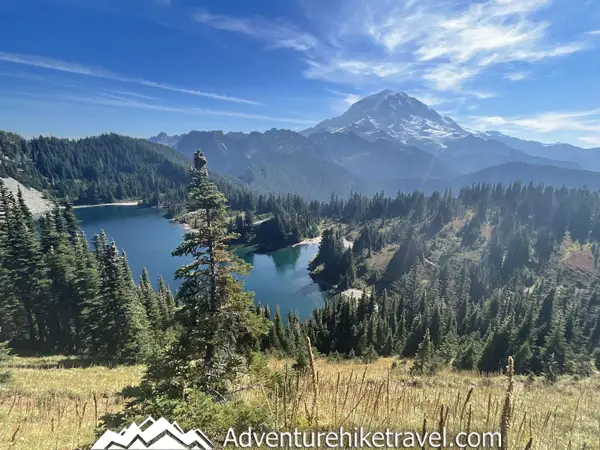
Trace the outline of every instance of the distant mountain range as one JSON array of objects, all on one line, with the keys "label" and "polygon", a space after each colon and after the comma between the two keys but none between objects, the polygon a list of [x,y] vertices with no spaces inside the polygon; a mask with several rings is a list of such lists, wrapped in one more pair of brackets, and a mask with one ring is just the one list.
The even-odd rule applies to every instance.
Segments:
[{"label": "distant mountain range", "polygon": [[403,93],[385,90],[354,103],[345,113],[298,133],[293,131],[272,129],[263,133],[251,132],[194,131],[173,137],[163,133],[148,139],[153,142],[168,145],[189,157],[198,148],[207,154],[211,170],[237,177],[254,189],[267,192],[296,193],[310,199],[327,199],[332,191],[344,197],[352,191],[371,193],[383,189],[391,193],[401,189],[419,189],[428,190],[454,187],[479,180],[508,182],[519,181],[526,183],[532,181],[555,185],[564,183],[574,187],[589,183],[600,187],[600,173],[583,171],[583,168],[600,171],[600,149],[584,149],[566,144],[549,145],[515,138],[496,132],[479,133],[466,130],[450,118],[442,116],[418,100]]},{"label": "distant mountain range", "polygon": [[546,144],[534,141],[524,140],[506,135],[496,131],[490,131],[481,133],[473,133],[486,140],[493,140],[501,142],[510,147],[521,151],[533,156],[539,156],[560,161],[574,162],[586,169],[596,171],[600,171],[600,148],[585,149],[565,143]]},{"label": "distant mountain range", "polygon": [[464,129],[451,119],[442,116],[415,98],[389,90],[385,90],[379,93],[369,96],[355,103],[343,115],[321,122],[314,127],[303,131],[302,134],[308,136],[315,132],[342,133],[354,133],[366,140],[389,140],[400,145],[411,145],[436,155],[444,164],[458,172],[465,174],[495,165],[511,162],[522,162],[551,165],[570,168],[583,168],[575,162],[547,158],[540,156],[534,156],[497,140],[485,139]]}]

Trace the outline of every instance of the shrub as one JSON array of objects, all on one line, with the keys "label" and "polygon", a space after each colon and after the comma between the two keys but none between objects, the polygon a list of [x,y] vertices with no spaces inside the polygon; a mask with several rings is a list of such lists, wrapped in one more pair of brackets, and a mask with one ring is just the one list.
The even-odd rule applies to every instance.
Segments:
[{"label": "shrub", "polygon": [[[8,348],[8,343],[0,343],[0,368],[2,368],[10,358],[9,354],[10,350]],[[10,381],[11,377],[10,371],[0,371],[0,384],[6,383]]]},{"label": "shrub", "polygon": [[199,428],[210,436],[223,437],[227,434],[228,429],[232,428],[238,432],[246,430],[250,427],[259,431],[267,428],[269,413],[267,407],[251,405],[239,400],[216,402],[212,397],[197,390],[188,392],[184,400],[167,398],[163,396],[152,397],[136,388],[124,393],[126,395],[137,394],[137,398],[127,405],[125,411],[115,414],[109,414],[103,417],[99,435],[107,429],[120,429],[134,422],[139,424],[149,416],[156,418],[163,417],[171,422],[175,421],[184,429],[190,429]]}]

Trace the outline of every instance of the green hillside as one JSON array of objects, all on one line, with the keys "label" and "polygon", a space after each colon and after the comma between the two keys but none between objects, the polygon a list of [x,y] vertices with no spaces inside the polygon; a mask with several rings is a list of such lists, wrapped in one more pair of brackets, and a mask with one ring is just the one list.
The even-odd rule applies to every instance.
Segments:
[{"label": "green hillside", "polygon": [[168,147],[152,143],[145,140],[110,134],[74,140],[51,137],[41,137],[28,140],[16,134],[0,131],[0,177],[11,177],[29,187],[50,192],[56,197],[68,199],[76,204],[91,204],[112,202],[121,200],[138,199],[150,200],[158,194],[163,195],[166,199],[179,200],[184,199],[187,176],[184,168],[190,164],[184,155]]}]

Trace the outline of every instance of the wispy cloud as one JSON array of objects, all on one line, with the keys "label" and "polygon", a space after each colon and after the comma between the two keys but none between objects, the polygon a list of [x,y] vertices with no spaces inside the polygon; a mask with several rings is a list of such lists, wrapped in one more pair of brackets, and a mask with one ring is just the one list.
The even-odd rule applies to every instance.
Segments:
[{"label": "wispy cloud", "polygon": [[527,63],[567,55],[584,49],[584,44],[579,42],[556,43],[549,39],[550,23],[536,18],[536,14],[550,4],[550,0],[491,0],[473,3],[436,0],[394,2],[390,0],[385,0],[375,3],[364,0],[351,1],[348,8],[354,11],[351,15],[353,24],[344,28],[347,35],[361,35],[369,37],[374,44],[384,51],[385,58],[397,64],[413,63],[413,68],[434,88],[439,90],[456,91],[494,65],[511,62]]},{"label": "wispy cloud", "polygon": [[414,78],[416,74],[411,63],[404,64],[379,61],[375,59],[368,60],[350,59],[339,59],[334,57],[330,59],[324,58],[320,60],[308,58],[305,61],[309,67],[304,72],[305,78],[323,80],[336,83],[357,84],[368,84],[369,81],[393,81],[397,82]]},{"label": "wispy cloud", "polygon": [[[240,33],[265,42],[272,48],[288,48],[303,53],[303,61],[308,65],[303,74],[306,78],[359,87],[369,91],[385,86],[417,86],[416,90],[430,93],[423,101],[429,105],[441,104],[440,99],[462,103],[465,98],[483,100],[498,96],[495,92],[477,89],[474,83],[478,78],[489,74],[495,66],[518,63],[523,67],[537,62],[563,57],[587,49],[591,44],[591,35],[577,40],[554,39],[551,22],[540,18],[540,13],[550,5],[551,0],[484,0],[473,2],[451,2],[447,0],[347,0],[338,4],[340,8],[329,8],[327,15],[310,10],[309,20],[319,19],[312,25],[310,34],[284,19],[266,19],[262,17],[235,17],[201,12],[194,17],[197,22],[220,30]],[[517,82],[530,76],[529,69],[505,73],[504,78]],[[344,104],[340,98],[334,98],[333,109],[341,109]],[[316,1],[311,8],[322,12],[323,5]]]},{"label": "wispy cloud", "polygon": [[302,52],[310,49],[316,46],[317,40],[312,34],[302,31],[294,25],[280,18],[267,18],[262,16],[258,16],[247,18],[213,14],[206,12],[202,12],[194,14],[194,19],[199,23],[216,29],[239,33],[249,36],[253,38],[267,43],[267,48],[273,49],[282,48],[287,48]]},{"label": "wispy cloud", "polygon": [[520,81],[525,79],[528,78],[530,74],[526,72],[512,72],[504,75],[504,78],[514,82]]},{"label": "wispy cloud", "polygon": [[107,70],[103,68],[89,66],[41,56],[10,53],[6,52],[0,51],[0,61],[69,73],[128,83],[165,90],[224,101],[236,103],[255,105],[259,105],[261,103],[242,98],[201,91],[143,79],[130,77]]},{"label": "wispy cloud", "polygon": [[595,146],[596,147],[600,147],[600,137],[598,136],[582,136],[575,138],[579,141],[587,145]]},{"label": "wispy cloud", "polygon": [[335,95],[331,103],[332,110],[337,113],[342,113],[346,111],[350,106],[363,98],[363,96],[355,93],[349,93],[341,92],[336,90],[328,89],[324,90],[329,93]]},{"label": "wispy cloud", "polygon": [[155,97],[130,91],[115,90],[111,90],[110,93],[120,96],[132,97],[141,99],[152,100],[156,100],[159,98]]},{"label": "wispy cloud", "polygon": [[20,72],[2,71],[4,70],[0,71],[0,77],[4,77],[15,78],[25,80],[31,80],[40,81],[44,80],[44,77],[37,75],[24,72]]},{"label": "wispy cloud", "polygon": [[512,117],[492,116],[473,116],[469,117],[470,122],[469,127],[481,130],[497,129],[501,131],[525,130],[539,133],[564,132],[589,132],[600,133],[600,108],[578,111],[559,111],[539,113],[531,116],[516,116]]},{"label": "wispy cloud", "polygon": [[236,111],[211,109],[209,108],[185,107],[156,104],[110,94],[105,95],[72,95],[62,96],[53,100],[59,102],[64,101],[91,104],[103,106],[121,107],[159,111],[170,113],[183,114],[201,116],[214,116],[266,121],[267,122],[277,122],[304,125],[313,125],[317,121],[303,119],[247,113]]},{"label": "wispy cloud", "polygon": [[448,63],[433,67],[432,69],[427,69],[423,77],[426,80],[436,89],[444,91],[449,90],[456,90],[464,85],[466,81],[477,75],[480,71],[480,69],[473,67],[462,67]]},{"label": "wispy cloud", "polygon": [[425,91],[419,91],[411,90],[406,92],[409,95],[416,98],[423,103],[429,106],[434,106],[454,102],[456,99],[451,99],[437,95],[431,92]]},{"label": "wispy cloud", "polygon": [[[339,4],[339,8],[328,8],[328,14],[312,14],[319,17],[321,33],[308,33],[288,21],[261,17],[234,17],[203,12],[196,15],[195,20],[204,25],[227,31],[241,33],[268,43],[273,48],[287,47],[304,53],[304,60],[308,66],[304,73],[307,78],[363,86],[380,83],[417,83],[426,88],[482,98],[475,89],[468,89],[469,84],[479,77],[489,72],[492,66],[509,63],[529,64],[568,55],[588,49],[590,39],[566,41],[552,37],[552,22],[540,19],[540,13],[551,4],[551,0],[485,0],[474,2],[451,2],[447,0],[348,0]],[[517,81],[524,78],[526,71],[505,75],[509,80]],[[319,1],[314,8],[324,8]]]},{"label": "wispy cloud", "polygon": [[600,36],[600,30],[592,30],[594,31],[589,31],[587,34],[595,36]]}]

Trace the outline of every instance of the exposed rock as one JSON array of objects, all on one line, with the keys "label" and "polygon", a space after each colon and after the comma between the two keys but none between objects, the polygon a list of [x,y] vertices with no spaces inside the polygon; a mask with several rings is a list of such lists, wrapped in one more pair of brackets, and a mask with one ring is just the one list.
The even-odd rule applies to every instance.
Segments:
[{"label": "exposed rock", "polygon": [[50,200],[46,199],[43,193],[34,189],[26,187],[14,179],[12,178],[0,178],[6,188],[10,190],[16,197],[19,187],[21,190],[26,204],[34,216],[39,216],[49,211],[53,208],[53,204]]}]

